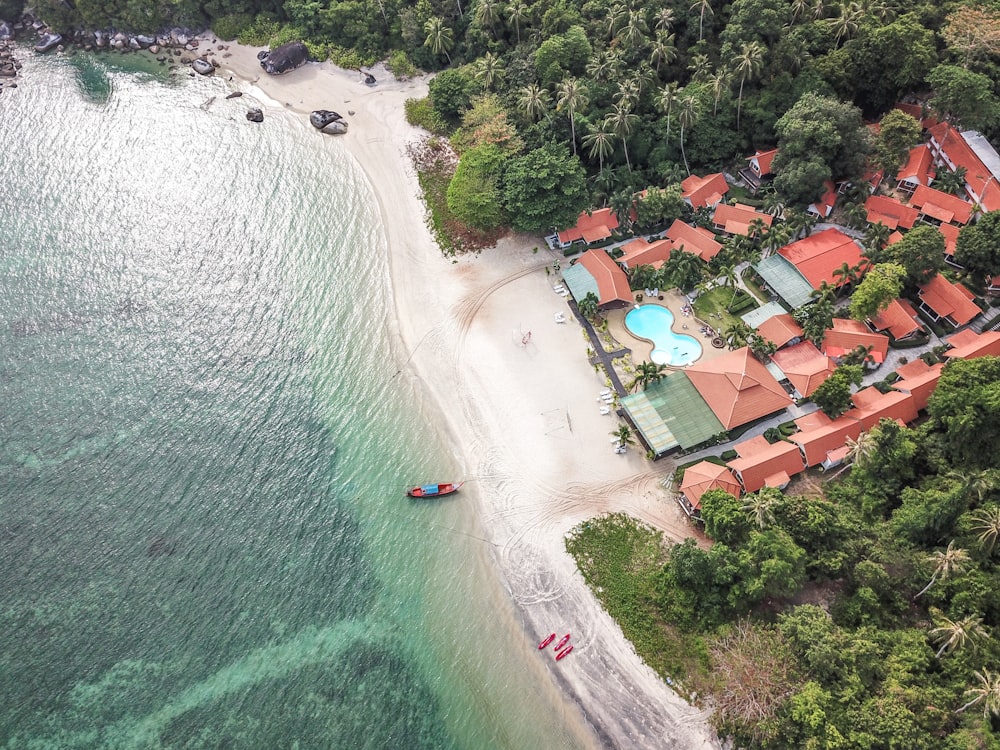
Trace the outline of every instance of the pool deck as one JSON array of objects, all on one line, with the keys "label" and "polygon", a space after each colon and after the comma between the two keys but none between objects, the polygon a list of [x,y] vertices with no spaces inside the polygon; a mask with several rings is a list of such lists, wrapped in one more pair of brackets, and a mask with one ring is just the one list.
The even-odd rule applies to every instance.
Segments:
[{"label": "pool deck", "polygon": [[[688,300],[676,290],[663,290],[660,295],[661,299],[653,299],[643,295],[641,305],[655,304],[672,311],[674,318],[672,329],[675,333],[690,335],[699,340],[702,346],[702,355],[695,362],[713,359],[728,352],[727,346],[717,350],[711,345],[712,337],[701,334],[700,329],[708,324],[691,315],[685,316],[681,311]],[[624,324],[625,316],[633,308],[623,308],[603,313],[608,325],[608,331],[615,340],[632,351],[633,364],[637,365],[643,362],[651,362],[650,356],[654,346],[649,340],[637,337],[630,333]],[[665,365],[668,371],[682,370],[686,366]]]}]

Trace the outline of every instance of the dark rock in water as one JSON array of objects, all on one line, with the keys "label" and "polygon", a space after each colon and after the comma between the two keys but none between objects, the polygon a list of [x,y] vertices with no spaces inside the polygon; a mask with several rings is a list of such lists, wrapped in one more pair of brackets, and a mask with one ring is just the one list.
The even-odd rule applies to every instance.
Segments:
[{"label": "dark rock in water", "polygon": [[260,61],[261,66],[268,74],[277,75],[285,73],[303,65],[308,60],[308,50],[302,42],[290,42],[273,50]]},{"label": "dark rock in water", "polygon": [[13,30],[9,24],[4,21],[0,21],[0,41],[5,41],[13,39],[14,34]]},{"label": "dark rock in water", "polygon": [[377,83],[376,79],[373,75],[369,74],[365,74],[365,84],[371,86],[375,85]]},{"label": "dark rock in water", "polygon": [[137,35],[135,39],[139,44],[143,48],[148,48],[156,44],[156,39],[152,37],[144,35]]},{"label": "dark rock in water", "polygon": [[237,91],[231,93],[224,98],[228,99],[232,99],[241,97],[243,95],[241,91]]},{"label": "dark rock in water", "polygon": [[42,53],[47,52],[62,44],[63,40],[62,35],[53,33],[45,33],[40,39],[34,48],[36,52]]},{"label": "dark rock in water", "polygon": [[322,128],[320,132],[327,134],[337,135],[346,133],[348,128],[348,123],[342,120],[338,120],[328,123],[326,126]]},{"label": "dark rock in water", "polygon": [[212,75],[215,69],[211,62],[202,58],[198,58],[193,61],[192,64],[193,69],[198,73],[205,76]]},{"label": "dark rock in water", "polygon": [[248,121],[259,123],[263,121],[264,118],[262,110],[258,108],[250,108],[246,114],[246,117]]},{"label": "dark rock in water", "polygon": [[342,119],[342,116],[337,112],[325,110],[315,110],[310,115],[310,122],[316,129],[322,129],[331,123]]}]

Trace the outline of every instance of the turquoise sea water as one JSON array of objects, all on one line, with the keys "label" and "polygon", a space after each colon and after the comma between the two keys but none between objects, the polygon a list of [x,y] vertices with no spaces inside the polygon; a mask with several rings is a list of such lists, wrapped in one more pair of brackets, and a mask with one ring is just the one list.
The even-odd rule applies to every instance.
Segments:
[{"label": "turquoise sea water", "polygon": [[555,748],[578,747],[564,709],[503,594],[473,514],[457,498],[419,504],[401,497],[406,483],[459,477],[463,467],[427,422],[431,407],[396,373],[384,241],[371,188],[343,151],[296,118],[270,113],[261,126],[245,122],[246,99],[227,100],[224,81],[187,78],[137,57],[26,58],[20,87],[0,96],[0,715],[0,748]]}]

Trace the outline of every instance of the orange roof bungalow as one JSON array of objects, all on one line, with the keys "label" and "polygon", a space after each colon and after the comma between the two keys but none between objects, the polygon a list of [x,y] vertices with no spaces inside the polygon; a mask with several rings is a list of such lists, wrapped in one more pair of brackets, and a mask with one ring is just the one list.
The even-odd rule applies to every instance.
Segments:
[{"label": "orange roof bungalow", "polygon": [[739,174],[751,192],[756,194],[764,182],[773,177],[772,163],[777,153],[777,148],[764,151],[757,150],[752,156],[747,157],[747,165],[739,170]]},{"label": "orange roof bungalow", "polygon": [[922,411],[926,410],[929,399],[936,387],[944,366],[941,362],[933,366],[927,365],[923,360],[918,358],[899,367],[896,371],[900,378],[894,385],[895,390],[909,394],[917,411]]},{"label": "orange roof bungalow", "polygon": [[830,453],[843,447],[849,439],[857,439],[862,431],[861,424],[858,420],[842,416],[826,424],[791,435],[788,439],[797,445],[807,466],[811,467],[823,464],[828,460]]},{"label": "orange roof bungalow", "polygon": [[751,449],[746,457],[740,449],[744,444],[737,444],[735,448],[740,457],[731,461],[727,464],[739,480],[746,492],[754,492],[766,486],[781,489],[787,486],[791,478],[806,469],[802,456],[796,444],[783,441],[768,445],[765,449]]},{"label": "orange roof bungalow", "polygon": [[834,318],[833,327],[826,331],[822,342],[824,354],[836,360],[841,358],[859,346],[866,347],[871,347],[869,354],[878,365],[884,362],[888,351],[889,340],[887,336],[870,331],[867,326],[859,321],[848,319]]},{"label": "orange roof bungalow", "polygon": [[618,218],[611,208],[604,208],[591,212],[585,211],[581,213],[575,226],[558,233],[558,247],[564,248],[581,241],[587,244],[598,242],[611,237],[614,230],[618,228],[619,222]]},{"label": "orange roof bungalow", "polygon": [[952,224],[943,224],[937,227],[945,239],[945,246],[944,250],[945,256],[945,260],[954,266],[961,268],[963,267],[954,261],[954,255],[957,245],[958,237],[962,228]]},{"label": "orange roof bungalow", "polygon": [[958,197],[933,188],[920,185],[915,189],[910,199],[911,205],[919,209],[919,215],[921,219],[932,224],[948,224],[965,225],[970,221],[973,209],[972,204]]},{"label": "orange roof bungalow", "polygon": [[931,127],[929,145],[937,164],[941,164],[952,170],[962,166],[966,169],[965,182],[965,191],[969,198],[985,212],[1000,209],[1000,187],[997,183],[1000,179],[1000,156],[989,142],[977,131],[959,131],[948,123],[942,122]]},{"label": "orange roof bungalow", "polygon": [[648,265],[658,269],[668,259],[674,244],[668,239],[663,239],[650,242],[642,237],[638,237],[622,246],[623,255],[618,260],[627,270],[636,268],[642,265]]},{"label": "orange roof bungalow", "polygon": [[869,324],[874,331],[882,333],[888,333],[894,341],[904,341],[916,337],[924,331],[916,312],[907,300],[895,299],[873,319],[869,320]]},{"label": "orange roof bungalow", "polygon": [[771,356],[772,362],[778,367],[795,389],[799,398],[811,396],[815,391],[836,369],[832,360],[818,350],[812,342],[805,341],[780,350]]},{"label": "orange roof bungalow", "polygon": [[766,340],[772,342],[779,349],[792,344],[797,344],[802,338],[804,333],[802,328],[789,313],[783,313],[770,317],[757,327],[757,333]]},{"label": "orange roof bungalow", "polygon": [[715,239],[715,235],[710,231],[701,227],[695,227],[680,220],[676,219],[665,233],[665,237],[673,242],[673,247],[699,256],[703,261],[708,262],[720,252],[723,246]]},{"label": "orange roof bungalow", "polygon": [[836,203],[838,193],[835,185],[832,181],[828,180],[824,182],[824,193],[820,199],[808,206],[807,212],[821,218],[827,218],[831,214]]},{"label": "orange roof bungalow", "polygon": [[910,149],[906,163],[898,170],[896,177],[898,190],[910,196],[918,186],[929,186],[934,174],[933,165],[933,155],[929,147],[925,143]]},{"label": "orange roof bungalow", "polygon": [[938,123],[937,118],[930,114],[925,113],[923,108],[920,104],[906,103],[899,102],[893,108],[908,114],[920,123],[922,129],[925,130],[934,126]]},{"label": "orange roof bungalow", "polygon": [[590,292],[598,297],[598,309],[612,309],[634,304],[632,292],[626,274],[616,262],[602,249],[593,249],[586,252],[573,264],[562,270],[563,280],[576,301],[580,301]]},{"label": "orange roof bungalow", "polygon": [[753,207],[738,203],[732,205],[719,203],[715,209],[712,220],[715,229],[729,235],[735,235],[748,236],[751,224],[756,220],[760,220],[765,227],[770,227],[774,218],[766,213],[756,211]]},{"label": "orange roof bungalow", "polygon": [[948,343],[953,347],[944,354],[949,359],[972,359],[984,356],[1000,356],[1000,332],[994,331],[989,331],[978,334],[970,329],[967,329],[949,336]]},{"label": "orange roof bungalow", "polygon": [[844,414],[843,417],[856,420],[860,423],[863,431],[869,431],[883,419],[898,420],[905,424],[915,421],[918,415],[915,402],[910,393],[905,393],[901,391],[891,390],[884,394],[872,386],[859,391],[852,396],[855,407]]},{"label": "orange roof bungalow", "polygon": [[794,242],[778,250],[778,254],[792,264],[814,289],[819,288],[824,281],[832,285],[838,284],[841,280],[833,273],[845,263],[852,267],[861,262],[862,254],[860,246],[850,237],[836,228],[829,228]]},{"label": "orange roof bungalow", "polygon": [[747,346],[706,361],[698,361],[688,367],[684,373],[726,430],[749,423],[787,408],[793,401],[765,366],[754,357]]},{"label": "orange roof bungalow", "polygon": [[908,206],[893,198],[873,195],[867,198],[864,205],[867,212],[867,220],[870,224],[881,223],[893,231],[898,228],[909,229],[918,221],[919,213],[913,206]]},{"label": "orange roof bungalow", "polygon": [[967,324],[980,314],[981,310],[974,302],[975,296],[963,285],[949,281],[942,274],[937,274],[926,284],[919,288],[920,308],[935,321],[945,321],[956,328]]},{"label": "orange roof bungalow", "polygon": [[715,173],[702,177],[695,175],[690,175],[681,182],[682,196],[687,203],[696,209],[716,206],[722,202],[724,195],[728,192],[729,187],[722,173]]},{"label": "orange roof bungalow", "polygon": [[701,505],[700,500],[705,493],[714,489],[720,489],[737,498],[742,494],[742,488],[738,481],[727,467],[707,461],[702,461],[694,465],[686,468],[679,488],[685,502],[681,503],[682,507],[690,516],[700,516]]}]

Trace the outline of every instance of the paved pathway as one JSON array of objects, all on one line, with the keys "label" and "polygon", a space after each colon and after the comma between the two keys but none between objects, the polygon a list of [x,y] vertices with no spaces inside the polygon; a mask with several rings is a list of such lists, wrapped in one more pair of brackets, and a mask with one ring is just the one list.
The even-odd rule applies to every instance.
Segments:
[{"label": "paved pathway", "polygon": [[570,297],[567,301],[570,308],[578,322],[588,335],[595,353],[595,358],[599,359],[619,398],[627,394],[627,393],[612,363],[612,359],[623,356],[631,351],[625,347],[614,352],[606,352],[597,333],[589,321],[583,316],[574,300]]}]

